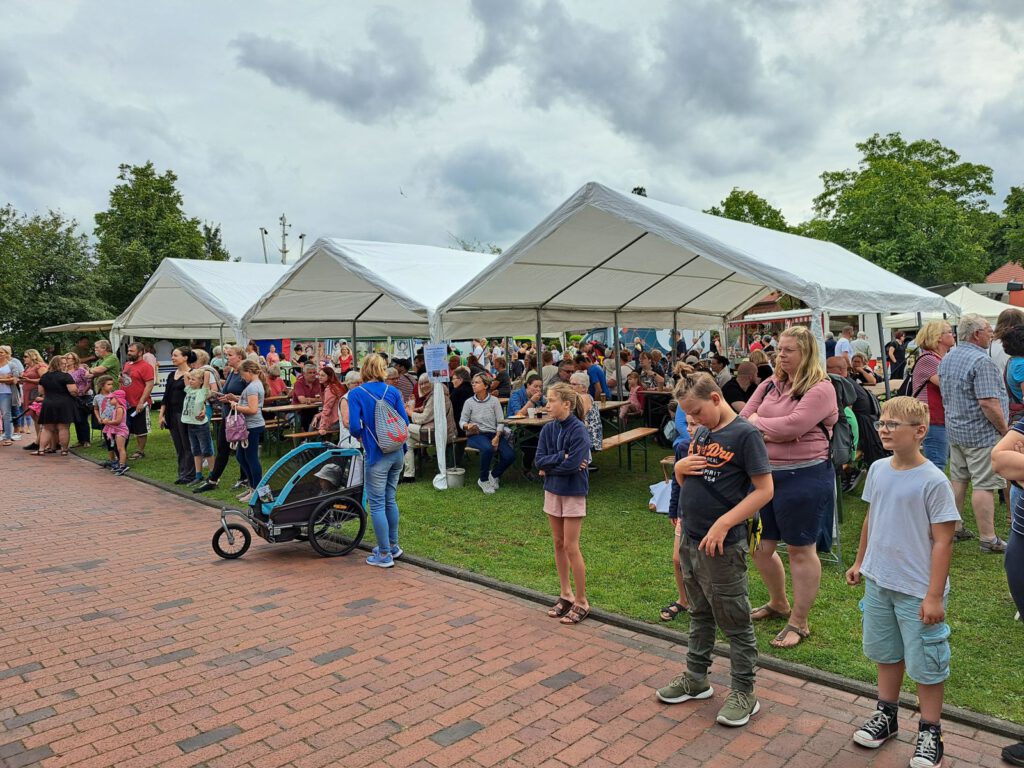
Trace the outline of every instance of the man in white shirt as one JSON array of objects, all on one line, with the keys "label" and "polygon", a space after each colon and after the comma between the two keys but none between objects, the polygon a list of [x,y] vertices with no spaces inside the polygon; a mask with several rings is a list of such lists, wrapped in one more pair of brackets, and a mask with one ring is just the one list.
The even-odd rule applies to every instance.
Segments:
[{"label": "man in white shirt", "polygon": [[867,332],[861,331],[857,333],[857,338],[851,342],[851,345],[855,354],[862,354],[866,362],[872,358],[870,342],[867,339]]},{"label": "man in white shirt", "polygon": [[835,352],[835,356],[840,357],[844,357],[850,362],[855,352],[851,341],[853,336],[854,330],[853,326],[848,325],[842,329],[841,336],[836,343]]}]

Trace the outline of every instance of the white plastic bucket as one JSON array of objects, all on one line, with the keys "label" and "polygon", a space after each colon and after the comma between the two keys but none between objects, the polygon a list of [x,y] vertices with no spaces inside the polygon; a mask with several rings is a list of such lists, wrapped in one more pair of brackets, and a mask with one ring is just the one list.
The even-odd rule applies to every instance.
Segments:
[{"label": "white plastic bucket", "polygon": [[465,469],[461,468],[454,468],[446,470],[446,475],[448,488],[459,488],[464,487],[465,481]]}]

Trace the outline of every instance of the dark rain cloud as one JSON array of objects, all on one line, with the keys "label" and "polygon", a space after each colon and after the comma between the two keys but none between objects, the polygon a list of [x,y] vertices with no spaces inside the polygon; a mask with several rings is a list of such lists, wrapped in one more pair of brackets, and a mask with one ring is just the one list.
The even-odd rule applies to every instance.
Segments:
[{"label": "dark rain cloud", "polygon": [[327,103],[358,122],[369,124],[399,113],[431,113],[443,98],[421,42],[410,36],[391,14],[380,13],[371,18],[367,25],[368,48],[348,50],[346,54],[313,52],[291,42],[252,34],[239,36],[233,42],[241,66],[263,75],[276,85],[296,90],[316,100]]}]

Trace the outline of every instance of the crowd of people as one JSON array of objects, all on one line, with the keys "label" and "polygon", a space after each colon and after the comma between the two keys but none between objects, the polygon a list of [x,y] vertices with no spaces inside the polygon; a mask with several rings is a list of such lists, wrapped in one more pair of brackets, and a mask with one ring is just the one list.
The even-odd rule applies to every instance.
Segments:
[{"label": "crowd of people", "polygon": [[[841,419],[859,430],[868,507],[854,564],[845,574],[848,584],[865,586],[862,642],[865,655],[878,666],[877,709],[851,736],[861,747],[878,748],[898,733],[898,697],[905,674],[917,684],[921,714],[912,767],[939,766],[943,756],[941,713],[950,655],[946,605],[954,543],[975,538],[961,521],[969,488],[981,552],[1003,555],[1010,591],[1018,609],[1024,609],[1024,505],[1016,482],[1024,480],[1024,312],[1008,309],[993,328],[983,316],[963,315],[956,329],[941,319],[922,325],[910,350],[898,333],[882,359],[896,379],[905,374],[904,394],[879,403],[869,389],[879,376],[866,338],[849,327],[827,341],[825,365],[812,332],[799,325],[757,340],[736,368],[715,346],[705,358],[688,355],[674,364],[640,342],[616,355],[594,344],[537,354],[528,342],[507,354],[503,346],[474,339],[472,355],[451,357],[449,383],[436,383],[425,371],[422,354],[407,362],[371,352],[358,365],[346,344],[331,357],[301,346],[293,361],[300,371],[291,387],[281,374],[279,357],[229,345],[212,350],[175,348],[158,419],[175,446],[179,484],[191,484],[197,494],[218,486],[231,453],[225,428],[210,432],[213,418],[244,420],[244,439],[233,440],[243,502],[248,500],[263,474],[258,451],[268,395],[323,407],[297,426],[362,447],[366,458],[366,496],[377,543],[366,563],[388,569],[400,555],[397,485],[416,474],[415,452],[436,427],[480,453],[479,489],[493,495],[520,454],[524,471],[542,483],[560,593],[547,615],[573,625],[589,616],[584,556],[579,545],[595,452],[602,442],[599,405],[621,386],[629,398],[621,415],[627,420],[644,392],[672,389],[676,438],[670,520],[674,529],[673,561],[678,597],[660,613],[664,621],[688,612],[690,631],[685,671],[656,692],[669,705],[712,696],[708,673],[717,629],[730,643],[731,691],[716,719],[726,726],[742,726],[761,709],[755,691],[757,650],[753,622],[779,620],[783,625],[770,644],[788,649],[808,640],[821,576],[819,553],[831,545],[836,471],[833,440]],[[46,361],[33,349],[16,365],[8,347],[0,346],[0,409],[6,446],[35,423],[34,453],[67,452],[71,427],[93,416],[110,450],[110,468],[119,475],[145,455],[154,368],[142,344],[131,344],[123,369],[106,341]],[[994,517],[996,493],[1007,495],[1012,511],[1009,543],[997,536]],[[768,602],[752,609],[747,588],[748,555],[767,586]],[[549,415],[533,439],[512,432],[510,418]],[[857,393],[846,407],[837,396],[842,379]],[[1024,744],[1006,749],[1007,760],[1024,762]],[[434,387],[443,387],[444,414],[435,410]],[[786,544],[791,590],[777,548]]]}]

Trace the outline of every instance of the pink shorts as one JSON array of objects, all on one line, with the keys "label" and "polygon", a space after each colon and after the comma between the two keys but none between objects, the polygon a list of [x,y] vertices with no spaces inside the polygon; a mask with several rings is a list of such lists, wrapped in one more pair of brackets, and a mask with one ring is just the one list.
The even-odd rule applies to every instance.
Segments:
[{"label": "pink shorts", "polygon": [[544,491],[544,512],[551,516],[559,518],[586,517],[586,496],[563,496]]}]

